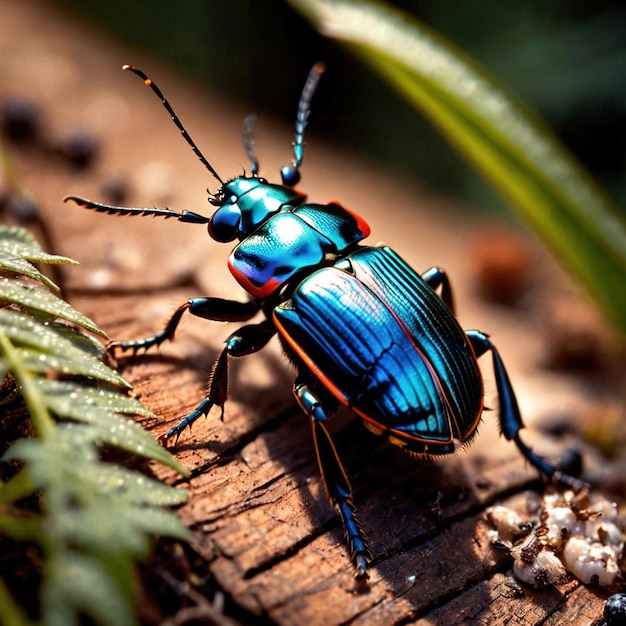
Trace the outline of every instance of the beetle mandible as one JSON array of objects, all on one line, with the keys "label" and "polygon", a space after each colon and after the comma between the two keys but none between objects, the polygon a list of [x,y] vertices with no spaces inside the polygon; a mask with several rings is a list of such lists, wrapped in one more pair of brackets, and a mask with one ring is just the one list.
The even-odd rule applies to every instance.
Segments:
[{"label": "beetle mandible", "polygon": [[317,62],[310,72],[299,101],[292,163],[281,170],[282,184],[273,184],[259,176],[259,165],[255,154],[251,118],[244,123],[244,144],[252,172],[224,181],[205,158],[156,84],[140,70],[127,64],[122,68],[138,74],[159,98],[192,150],[220,185],[207,201],[217,209],[210,218],[189,211],[111,206],[73,195],[65,197],[84,208],[111,214],[160,216],[188,223],[207,224],[210,237],[219,242],[238,242],[228,260],[230,272],[250,296],[245,302],[209,297],[194,297],[178,308],[163,331],[143,340],[110,343],[107,350],[137,353],[172,339],[184,312],[213,321],[249,321],[259,312],[265,319],[244,325],[229,336],[215,366],[206,398],[188,415],[159,438],[164,445],[216,406],[223,410],[228,388],[228,359],[260,351],[276,333],[298,372],[293,391],[297,402],[310,420],[319,469],[330,501],[340,513],[357,579],[365,579],[371,558],[365,535],[356,519],[350,484],[325,423],[339,405],[348,406],[370,430],[417,456],[446,455],[470,441],[476,433],[483,409],[483,381],[476,359],[490,351],[499,399],[499,422],[504,438],[514,441],[522,455],[546,477],[577,489],[583,485],[531,450],[519,437],[523,424],[515,394],[499,352],[486,334],[477,330],[463,331],[455,318],[452,292],[448,276],[436,266],[420,275],[389,247],[369,247],[360,243],[371,233],[366,221],[337,203],[311,204],[294,186],[299,182],[304,146],[304,135],[315,90],[325,67]]}]

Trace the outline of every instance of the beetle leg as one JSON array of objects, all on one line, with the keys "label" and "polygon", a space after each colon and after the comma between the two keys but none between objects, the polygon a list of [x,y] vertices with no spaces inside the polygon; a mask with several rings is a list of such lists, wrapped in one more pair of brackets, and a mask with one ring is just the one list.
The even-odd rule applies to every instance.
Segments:
[{"label": "beetle leg", "polygon": [[320,471],[330,503],[338,508],[343,524],[352,559],[356,569],[355,578],[360,580],[368,579],[367,567],[371,557],[368,548],[366,538],[355,516],[355,508],[352,498],[352,491],[349,480],[343,467],[329,433],[324,424],[327,419],[327,415],[320,401],[307,385],[296,383],[294,387],[294,394],[301,408],[311,419],[315,449]]},{"label": "beetle leg", "polygon": [[148,338],[133,341],[121,342],[112,342],[108,344],[107,351],[113,354],[118,347],[122,352],[131,351],[134,355],[141,350],[147,350],[162,343],[167,340],[173,340],[177,328],[185,311],[189,311],[192,315],[213,321],[245,321],[253,317],[259,310],[259,305],[256,301],[240,302],[211,297],[201,297],[191,299],[177,309],[168,322],[164,330]]},{"label": "beetle leg", "polygon": [[213,370],[206,398],[189,414],[164,434],[159,437],[159,441],[164,445],[173,437],[177,439],[184,430],[192,425],[202,415],[207,416],[213,406],[219,406],[222,411],[221,417],[223,420],[223,407],[226,400],[228,388],[228,358],[246,356],[262,349],[276,332],[274,325],[270,321],[266,320],[258,324],[251,324],[242,327],[230,335],[226,341],[225,346]]},{"label": "beetle leg", "polygon": [[524,426],[516,397],[506,369],[498,351],[486,334],[476,330],[472,330],[465,332],[477,357],[490,350],[492,354],[494,372],[499,399],[499,416],[501,431],[507,440],[513,440],[524,457],[545,476],[577,491],[581,490],[585,483],[563,472],[541,456],[536,453],[521,440],[519,432]]},{"label": "beetle leg", "polygon": [[449,279],[445,271],[438,267],[432,267],[420,275],[433,291],[437,291],[441,286],[440,298],[454,316],[455,310],[453,294]]}]

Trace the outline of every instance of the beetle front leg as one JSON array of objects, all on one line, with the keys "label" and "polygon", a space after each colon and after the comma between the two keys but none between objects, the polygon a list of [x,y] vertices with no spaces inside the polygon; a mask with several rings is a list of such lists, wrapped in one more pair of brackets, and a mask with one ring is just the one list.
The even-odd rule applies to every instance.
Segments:
[{"label": "beetle front leg", "polygon": [[296,383],[294,387],[294,394],[301,408],[311,419],[315,449],[320,471],[330,503],[338,508],[343,524],[353,563],[355,567],[355,579],[364,580],[368,578],[367,567],[371,559],[366,538],[355,516],[355,509],[352,498],[352,489],[329,433],[324,424],[328,416],[320,401],[307,385]]},{"label": "beetle front leg", "polygon": [[112,342],[107,345],[107,352],[114,354],[118,347],[122,352],[131,351],[134,355],[141,350],[147,350],[162,343],[167,340],[173,340],[177,328],[185,311],[189,311],[192,315],[213,321],[246,321],[250,319],[259,311],[260,307],[255,301],[241,302],[211,297],[200,297],[191,299],[177,309],[168,322],[164,330],[148,338],[124,342]]},{"label": "beetle front leg", "polygon": [[159,441],[165,446],[172,437],[178,438],[183,431],[194,423],[201,416],[207,416],[213,405],[221,408],[221,416],[223,420],[223,408],[226,400],[228,388],[228,359],[245,356],[261,350],[276,332],[274,325],[267,320],[258,324],[251,324],[242,327],[230,335],[226,341],[225,346],[212,372],[208,393],[205,399],[189,414],[164,434],[159,437]]},{"label": "beetle front leg", "polygon": [[466,332],[477,358],[489,350],[492,354],[494,372],[499,399],[499,416],[501,431],[507,440],[513,440],[524,457],[545,476],[579,492],[586,483],[563,472],[541,456],[537,454],[520,439],[519,432],[524,426],[516,397],[506,369],[498,351],[487,335],[479,331],[472,330]]}]

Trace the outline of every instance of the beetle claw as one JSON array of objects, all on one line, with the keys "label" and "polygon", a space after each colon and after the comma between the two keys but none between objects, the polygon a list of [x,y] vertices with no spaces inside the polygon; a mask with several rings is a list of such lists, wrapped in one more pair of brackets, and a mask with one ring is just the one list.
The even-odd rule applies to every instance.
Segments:
[{"label": "beetle claw", "polygon": [[355,580],[356,580],[360,582],[364,582],[368,580],[369,578],[368,570],[362,567],[360,567],[356,569],[354,576]]},{"label": "beetle claw", "polygon": [[356,559],[355,565],[355,569],[354,578],[360,582],[366,582],[369,578],[368,567],[368,563],[366,558],[362,555],[358,555]]}]

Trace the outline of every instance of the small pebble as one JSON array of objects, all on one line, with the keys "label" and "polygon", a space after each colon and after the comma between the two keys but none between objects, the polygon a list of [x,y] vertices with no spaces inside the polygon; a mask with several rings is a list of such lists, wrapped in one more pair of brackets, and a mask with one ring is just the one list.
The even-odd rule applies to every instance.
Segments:
[{"label": "small pebble", "polygon": [[471,259],[473,271],[480,295],[489,301],[508,306],[515,305],[524,297],[528,290],[531,282],[532,260],[528,247],[521,237],[510,231],[499,228],[494,228],[483,233],[473,248]]},{"label": "small pebble", "polygon": [[0,122],[3,132],[9,139],[20,142],[27,141],[34,139],[39,132],[40,118],[39,111],[35,104],[27,100],[17,97],[5,101],[0,109]]},{"label": "small pebble", "polygon": [[78,169],[86,169],[91,166],[100,150],[100,141],[96,134],[89,130],[84,128],[75,128],[67,132],[60,142],[59,149],[62,156],[74,167]]}]

